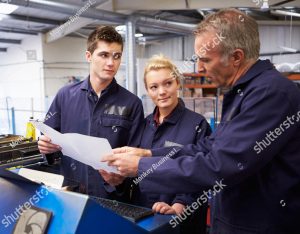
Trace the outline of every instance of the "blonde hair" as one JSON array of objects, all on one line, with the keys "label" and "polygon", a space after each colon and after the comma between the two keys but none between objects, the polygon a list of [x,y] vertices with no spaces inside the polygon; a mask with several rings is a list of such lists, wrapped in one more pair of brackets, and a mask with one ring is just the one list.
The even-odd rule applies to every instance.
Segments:
[{"label": "blonde hair", "polygon": [[218,34],[222,35],[225,39],[221,41],[220,46],[224,56],[227,56],[231,53],[236,49],[242,49],[245,54],[245,58],[248,60],[253,59],[257,60],[259,56],[260,46],[258,26],[257,22],[255,20],[244,13],[236,9],[232,8],[223,9],[206,17],[202,22],[200,22],[195,31],[196,35],[205,32],[213,30]]},{"label": "blonde hair", "polygon": [[145,88],[147,89],[146,77],[149,72],[155,70],[153,71],[157,71],[161,69],[170,69],[171,71],[170,75],[171,77],[175,77],[178,84],[180,83],[181,74],[180,74],[178,69],[175,64],[172,63],[171,60],[162,54],[158,54],[160,55],[153,55],[148,61],[145,68],[144,73],[144,80]]}]

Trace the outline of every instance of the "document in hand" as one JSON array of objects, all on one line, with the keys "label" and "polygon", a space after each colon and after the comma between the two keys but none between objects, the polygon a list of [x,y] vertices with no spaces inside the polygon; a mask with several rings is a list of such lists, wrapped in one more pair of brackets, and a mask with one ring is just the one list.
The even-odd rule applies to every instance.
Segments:
[{"label": "document in hand", "polygon": [[61,146],[63,155],[68,156],[78,161],[91,166],[97,170],[102,169],[108,172],[113,172],[119,174],[116,168],[112,166],[108,166],[106,162],[102,162],[100,161],[104,155],[112,154],[112,149],[107,139],[88,136],[76,133],[66,133],[62,134],[54,129],[41,122],[37,121],[31,121],[35,126],[38,129],[45,135],[51,139],[51,142],[60,146]]}]

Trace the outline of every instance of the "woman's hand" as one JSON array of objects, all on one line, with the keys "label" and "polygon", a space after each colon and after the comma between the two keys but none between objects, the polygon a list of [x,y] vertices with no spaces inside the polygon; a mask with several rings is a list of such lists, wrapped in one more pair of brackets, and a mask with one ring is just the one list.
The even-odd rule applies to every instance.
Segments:
[{"label": "woman's hand", "polygon": [[153,205],[152,210],[155,212],[163,214],[174,214],[178,215],[182,213],[183,212],[185,207],[184,205],[179,203],[175,203],[171,206],[164,202],[157,202]]}]

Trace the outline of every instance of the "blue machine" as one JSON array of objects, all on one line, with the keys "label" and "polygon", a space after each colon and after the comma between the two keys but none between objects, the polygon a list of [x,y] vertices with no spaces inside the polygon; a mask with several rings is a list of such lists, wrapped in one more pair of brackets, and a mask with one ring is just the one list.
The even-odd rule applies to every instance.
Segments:
[{"label": "blue machine", "polygon": [[[169,223],[171,215],[162,215],[156,214],[140,220],[135,223],[118,215],[112,211],[101,206],[88,196],[82,194],[54,189],[32,182],[11,172],[1,170],[0,176],[0,234],[12,233],[19,217],[23,209],[30,207],[35,207],[47,211],[51,215],[46,233],[53,234],[93,233],[106,234],[143,234],[147,233],[156,234],[174,234],[179,233],[178,228],[173,229]],[[35,227],[28,223],[23,233],[31,233],[27,231]]]}]

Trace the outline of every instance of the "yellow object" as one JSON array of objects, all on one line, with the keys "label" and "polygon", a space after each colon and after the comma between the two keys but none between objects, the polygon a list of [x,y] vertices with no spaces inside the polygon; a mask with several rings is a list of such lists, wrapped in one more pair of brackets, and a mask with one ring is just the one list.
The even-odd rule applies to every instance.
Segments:
[{"label": "yellow object", "polygon": [[[26,137],[27,139],[36,140],[36,131],[35,127],[31,122],[27,122],[26,131]],[[33,119],[32,117],[29,119]]]}]

